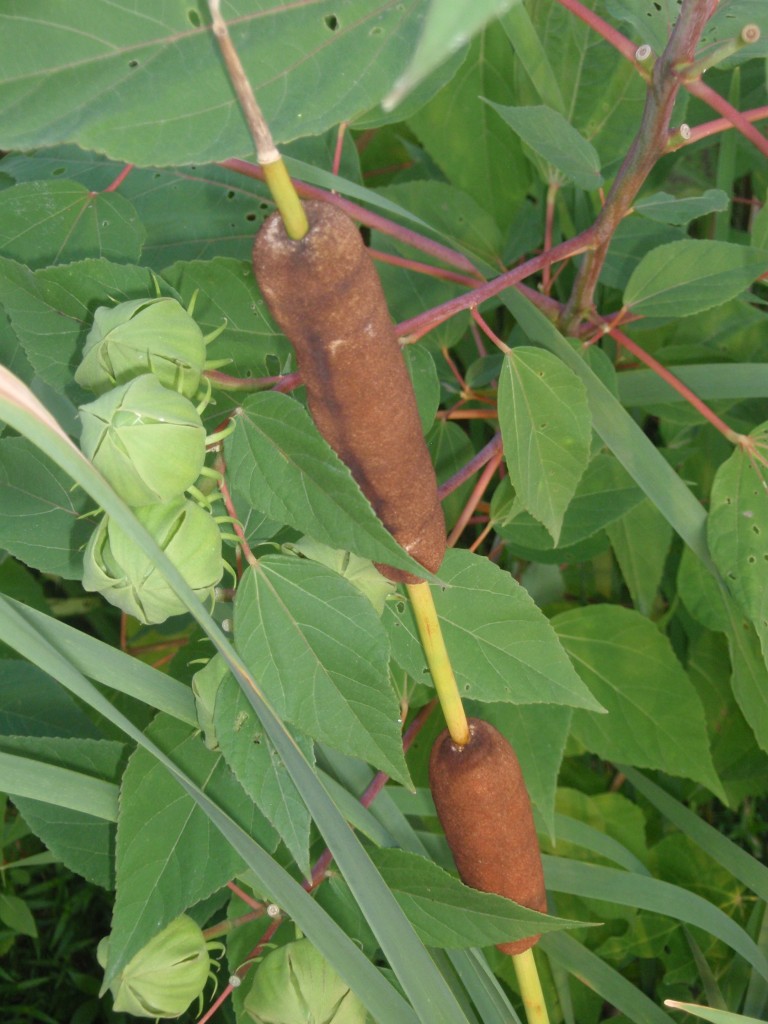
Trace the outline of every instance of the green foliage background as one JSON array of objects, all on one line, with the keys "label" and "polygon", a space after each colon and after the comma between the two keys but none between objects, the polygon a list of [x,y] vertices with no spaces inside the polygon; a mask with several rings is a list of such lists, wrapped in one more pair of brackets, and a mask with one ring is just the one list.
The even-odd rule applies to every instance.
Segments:
[{"label": "green foliage background", "polygon": [[[414,568],[312,423],[299,390],[284,395],[270,385],[295,369],[290,346],[275,328],[249,269],[252,238],[273,204],[252,168],[252,144],[222,68],[203,2],[6,0],[0,13],[0,365],[0,596],[0,790],[6,794],[0,990],[18,1019],[64,1019],[21,984],[33,956],[51,989],[36,926],[71,870],[77,900],[95,905],[113,908],[107,982],[165,925],[185,910],[206,927],[246,913],[228,881],[280,907],[355,989],[376,1021],[502,1022],[521,1012],[512,967],[492,945],[542,929],[537,956],[553,1021],[670,1020],[665,997],[760,1019],[768,1007],[768,949],[765,802],[768,791],[768,492],[766,488],[768,159],[733,130],[660,150],[629,211],[612,230],[589,317],[569,319],[579,256],[503,287],[506,270],[592,228],[639,130],[648,88],[640,68],[593,30],[599,19],[661,55],[680,4],[591,0],[580,17],[564,3],[358,0],[277,6],[266,0],[231,0],[222,9],[277,142],[294,177],[359,214],[402,335],[425,434],[445,495],[446,523],[458,539],[431,585],[462,695],[513,742],[523,765],[545,852],[550,918],[460,886],[428,796],[426,762],[440,723],[433,714],[404,757],[401,730],[434,694],[406,597],[381,581],[371,561]],[[205,425],[235,420],[223,452],[224,477],[254,560],[211,611],[203,609],[102,478],[77,454],[78,406],[91,398],[73,379],[96,308],[156,293],[190,303],[205,334],[226,325],[208,349],[239,389],[215,386]],[[81,588],[82,554],[99,504],[156,560],[191,613],[143,628]],[[761,27],[761,39],[716,60],[705,81],[740,110],[765,108],[768,13],[762,0],[723,0],[703,31],[697,52],[708,59],[749,21]],[[78,954],[77,969],[57,976],[55,1000],[77,999],[76,1024],[112,1017],[96,997],[98,968]],[[261,919],[229,932],[225,978],[242,964],[266,927]],[[701,98],[679,90],[670,129],[714,119]],[[339,870],[310,897],[298,885],[327,845]],[[656,365],[645,365],[601,327],[621,315],[621,329]],[[482,334],[463,297],[487,281],[475,304],[503,350]],[[473,497],[478,453],[504,458]],[[391,778],[370,808],[357,801],[378,771]],[[692,390],[712,417],[689,404],[664,369]],[[220,1018],[245,1020],[240,990]]]}]

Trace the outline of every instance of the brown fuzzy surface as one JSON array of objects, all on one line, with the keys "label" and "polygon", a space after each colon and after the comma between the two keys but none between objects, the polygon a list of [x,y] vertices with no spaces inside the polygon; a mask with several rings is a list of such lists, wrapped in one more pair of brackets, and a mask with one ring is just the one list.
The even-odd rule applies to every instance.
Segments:
[{"label": "brown fuzzy surface", "polygon": [[[465,747],[456,747],[446,729],[433,744],[430,763],[430,786],[437,812],[462,881],[473,888],[505,896],[530,909],[546,913],[547,905],[541,857],[529,798],[517,757],[508,741],[490,724],[475,718],[469,718],[471,739]],[[541,936],[534,936],[501,944],[497,948],[510,955],[518,954],[535,944]]]},{"label": "brown fuzzy surface", "polygon": [[[387,528],[410,555],[432,573],[440,567],[445,549],[445,529],[434,470],[424,440],[413,390],[375,267],[353,221],[337,208],[318,200],[303,203],[311,229],[299,242],[288,238],[278,213],[268,218],[257,236],[252,254],[255,277],[274,319],[294,347],[301,375],[307,388],[309,410],[319,430],[347,466]],[[378,566],[386,576],[397,581],[415,582],[418,578],[391,567]]]}]

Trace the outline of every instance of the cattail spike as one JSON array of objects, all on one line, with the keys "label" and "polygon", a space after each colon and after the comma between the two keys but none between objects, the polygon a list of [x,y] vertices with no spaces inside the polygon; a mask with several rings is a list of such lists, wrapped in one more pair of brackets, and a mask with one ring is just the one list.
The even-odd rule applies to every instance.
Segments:
[{"label": "cattail spike", "polygon": [[[437,812],[463,883],[479,890],[499,894],[531,909],[546,913],[546,896],[541,858],[530,801],[518,760],[511,745],[492,725],[477,718],[469,718],[470,740],[465,746],[455,745],[446,729],[435,741],[430,759],[430,786]],[[538,942],[539,934],[526,938],[501,944],[497,948],[515,957]]]}]

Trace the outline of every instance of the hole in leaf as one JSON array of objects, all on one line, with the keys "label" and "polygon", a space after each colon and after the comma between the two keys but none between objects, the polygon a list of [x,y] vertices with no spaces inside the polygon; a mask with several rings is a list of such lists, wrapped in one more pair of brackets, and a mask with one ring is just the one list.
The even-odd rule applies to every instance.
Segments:
[{"label": "hole in leaf", "polygon": [[251,213],[246,214],[246,218],[245,219],[250,222],[252,222],[256,220],[256,214],[251,212]]},{"label": "hole in leaf", "polygon": [[230,190],[226,193],[226,197],[231,200],[235,197],[235,193],[233,190]]},{"label": "hole in leaf", "polygon": [[749,555],[747,559],[748,563],[751,564],[755,564],[756,560],[755,556],[753,555]]},{"label": "hole in leaf", "polygon": [[326,26],[330,31],[335,32],[339,29],[339,21],[338,17],[334,14],[329,14],[324,16],[324,22]]},{"label": "hole in leaf", "polygon": [[200,16],[197,10],[193,8],[189,8],[187,12],[187,16],[190,23],[195,27],[199,27],[201,23]]},{"label": "hole in leaf", "polygon": [[131,59],[128,63],[129,68],[135,68],[139,66],[139,61],[135,59]]}]

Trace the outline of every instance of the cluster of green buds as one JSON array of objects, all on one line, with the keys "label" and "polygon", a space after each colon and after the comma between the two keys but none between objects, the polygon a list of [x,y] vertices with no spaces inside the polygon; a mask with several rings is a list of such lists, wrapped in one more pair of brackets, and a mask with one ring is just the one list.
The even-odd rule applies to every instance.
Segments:
[{"label": "cluster of green buds", "polygon": [[[207,438],[201,415],[211,393],[196,406],[194,402],[203,390],[206,344],[220,332],[205,337],[190,313],[175,299],[159,296],[97,309],[75,380],[100,395],[80,408],[81,448],[134,514],[203,602],[211,600],[225,568],[218,522],[195,486],[200,477],[213,474],[205,466]],[[117,523],[103,515],[84,552],[83,587],[101,593],[108,601],[147,624],[159,622],[187,610],[155,565]]]},{"label": "cluster of green buds", "polygon": [[[199,926],[189,916],[183,915],[174,920],[135,955],[128,964],[109,985],[113,998],[115,1011],[128,1013],[136,1017],[163,1019],[178,1017],[196,1000],[201,1000],[204,987],[218,965],[210,956],[213,951],[223,950],[221,943],[207,942]],[[109,937],[100,942],[97,951],[97,958],[102,969],[107,965]]]}]

